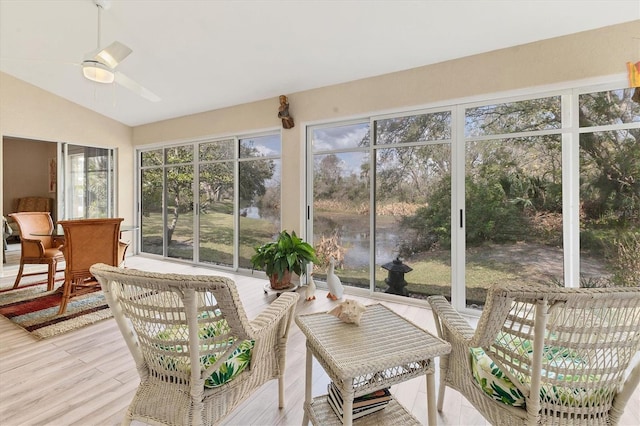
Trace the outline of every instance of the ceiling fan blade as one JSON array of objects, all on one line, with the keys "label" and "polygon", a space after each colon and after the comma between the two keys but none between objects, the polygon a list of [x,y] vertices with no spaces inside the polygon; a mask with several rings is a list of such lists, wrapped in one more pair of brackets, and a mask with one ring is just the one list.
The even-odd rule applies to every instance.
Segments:
[{"label": "ceiling fan blade", "polygon": [[68,61],[54,60],[38,58],[13,57],[12,57],[0,57],[0,62],[29,62],[33,63],[56,64],[61,64],[68,65],[81,66],[81,63]]},{"label": "ceiling fan blade", "polygon": [[110,45],[103,49],[98,52],[94,57],[95,60],[104,64],[113,69],[121,62],[132,53],[131,49],[125,45],[117,41],[115,41]]},{"label": "ceiling fan blade", "polygon": [[115,72],[115,82],[133,92],[138,94],[144,98],[152,102],[160,102],[161,98],[149,90],[125,75],[120,72]]}]

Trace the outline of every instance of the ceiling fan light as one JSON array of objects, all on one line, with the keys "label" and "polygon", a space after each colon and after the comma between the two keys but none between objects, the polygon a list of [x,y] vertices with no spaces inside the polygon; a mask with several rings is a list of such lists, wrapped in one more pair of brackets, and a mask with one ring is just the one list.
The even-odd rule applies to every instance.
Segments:
[{"label": "ceiling fan light", "polygon": [[92,81],[105,84],[113,83],[115,78],[114,72],[106,66],[98,62],[94,61],[86,61],[82,63],[82,68],[84,77]]},{"label": "ceiling fan light", "polygon": [[104,63],[113,68],[114,67],[118,65],[118,61],[108,52],[105,50],[100,51],[96,56],[101,59]]}]

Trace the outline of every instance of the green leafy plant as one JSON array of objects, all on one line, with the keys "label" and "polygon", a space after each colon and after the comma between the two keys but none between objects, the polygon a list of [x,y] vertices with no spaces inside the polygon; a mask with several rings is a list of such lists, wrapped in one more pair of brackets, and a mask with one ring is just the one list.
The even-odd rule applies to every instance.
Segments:
[{"label": "green leafy plant", "polygon": [[270,278],[272,286],[275,288],[274,283],[280,281],[287,286],[291,283],[287,273],[295,273],[299,275],[306,271],[306,268],[309,263],[318,263],[314,248],[296,235],[295,231],[290,234],[284,229],[278,236],[276,241],[269,242],[255,248],[256,253],[251,257],[251,262],[254,269],[262,269]]}]

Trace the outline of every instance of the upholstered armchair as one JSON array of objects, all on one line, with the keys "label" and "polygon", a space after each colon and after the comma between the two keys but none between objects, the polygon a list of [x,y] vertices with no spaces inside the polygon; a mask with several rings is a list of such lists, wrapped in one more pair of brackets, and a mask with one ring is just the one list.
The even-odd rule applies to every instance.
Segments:
[{"label": "upholstered armchair", "polygon": [[[46,212],[52,215],[53,209],[53,199],[45,197],[23,197],[15,200],[14,213],[30,212]],[[20,231],[17,224],[9,214],[9,219],[8,223],[10,228],[12,229],[12,234],[16,237],[20,237]]]},{"label": "upholstered armchair", "polygon": [[50,291],[54,289],[55,276],[58,262],[64,261],[64,257],[53,236],[53,223],[50,214],[46,212],[23,212],[21,213],[13,213],[9,215],[15,222],[18,226],[20,232],[21,248],[20,267],[13,288],[18,287],[22,277],[44,274],[44,272],[35,272],[24,274],[24,266],[27,264],[44,264],[48,265],[47,272],[47,290]]},{"label": "upholstered armchair", "polygon": [[222,276],[163,274],[108,266],[102,264],[92,266],[90,271],[98,279],[119,328],[135,361],[140,378],[140,384],[127,411],[123,424],[128,425],[134,420],[152,424],[179,425],[217,425],[243,401],[247,399],[267,381],[277,379],[279,384],[279,407],[284,407],[284,379],[286,346],[291,323],[299,296],[295,293],[284,293],[252,320],[248,319],[233,281]]},{"label": "upholstered armchair", "polygon": [[509,284],[492,287],[488,292],[483,312],[475,331],[451,306],[443,296],[429,296],[439,336],[453,345],[451,353],[440,358],[440,385],[437,409],[442,410],[445,387],[456,389],[493,425],[614,425],[618,423],[628,401],[640,381],[640,287],[592,288],[564,288],[530,285]]}]

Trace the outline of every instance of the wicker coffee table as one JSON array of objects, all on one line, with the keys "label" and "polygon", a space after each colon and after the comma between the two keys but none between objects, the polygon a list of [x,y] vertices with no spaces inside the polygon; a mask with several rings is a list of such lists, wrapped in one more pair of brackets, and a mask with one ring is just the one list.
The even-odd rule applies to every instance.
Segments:
[{"label": "wicker coffee table", "polygon": [[[344,400],[343,409],[345,414],[343,424],[352,425],[352,406],[354,398],[426,374],[428,421],[430,425],[436,425],[435,388],[433,358],[451,352],[449,344],[403,318],[381,304],[368,305],[359,325],[344,323],[334,316],[324,312],[296,316],[296,322],[307,339],[305,400],[303,426],[310,421],[314,424],[321,425],[341,424],[340,420],[328,404],[326,395],[311,398],[312,356],[317,359],[339,390]],[[392,400],[384,409],[356,420],[356,424],[389,424],[396,425],[421,423],[397,401]]]}]

